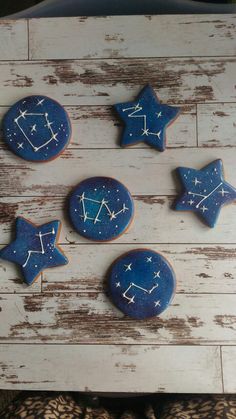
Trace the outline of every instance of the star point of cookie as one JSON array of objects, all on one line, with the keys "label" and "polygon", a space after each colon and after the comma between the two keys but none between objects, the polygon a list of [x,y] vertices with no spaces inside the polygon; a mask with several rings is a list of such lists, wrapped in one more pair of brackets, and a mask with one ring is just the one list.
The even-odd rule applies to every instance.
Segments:
[{"label": "star point of cookie", "polygon": [[198,214],[208,226],[213,227],[215,226],[222,206],[236,200],[236,189],[224,180],[222,161],[219,159],[212,162],[208,165],[199,170],[183,167],[179,167],[177,171],[183,186],[184,190],[181,196],[177,199],[175,207],[176,210],[192,211]]},{"label": "star point of cookie", "polygon": [[136,100],[130,102],[115,104],[114,106],[119,116],[125,125],[121,140],[121,146],[128,146],[140,142],[144,142],[160,151],[164,151],[166,146],[166,128],[178,115],[181,109],[179,108],[160,103],[153,89],[149,84],[143,88]]},{"label": "star point of cookie", "polygon": [[19,216],[16,220],[16,239],[0,251],[0,258],[1,258],[20,265],[23,274],[24,280],[30,286],[44,269],[67,264],[68,260],[60,249],[57,244],[57,239],[59,235],[61,222],[57,220],[38,226],[34,225],[29,221]]}]

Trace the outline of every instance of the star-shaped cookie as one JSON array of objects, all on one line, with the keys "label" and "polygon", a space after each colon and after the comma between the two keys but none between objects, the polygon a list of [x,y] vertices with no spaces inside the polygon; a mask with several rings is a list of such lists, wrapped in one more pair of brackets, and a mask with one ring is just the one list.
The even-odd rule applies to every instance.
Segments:
[{"label": "star-shaped cookie", "polygon": [[15,263],[20,265],[25,281],[29,286],[35,281],[43,269],[67,264],[68,260],[60,249],[56,243],[60,230],[60,221],[56,220],[40,226],[36,226],[27,220],[19,216],[16,220],[16,239],[0,251],[0,256],[1,258]]},{"label": "star-shaped cookie", "polygon": [[223,166],[222,161],[219,159],[212,162],[200,170],[183,167],[179,167],[177,171],[180,177],[184,190],[183,194],[177,200],[175,208],[177,210],[189,210],[198,213],[208,226],[214,227],[217,221],[221,207],[224,205],[236,200],[236,189],[234,188],[224,180],[223,171]]},{"label": "star-shaped cookie", "polygon": [[140,142],[144,142],[160,151],[164,151],[166,146],[166,127],[176,118],[180,111],[180,108],[175,107],[160,103],[153,89],[149,84],[141,92],[136,101],[116,104],[114,106],[121,119],[125,125],[121,140],[121,146],[128,146]]}]

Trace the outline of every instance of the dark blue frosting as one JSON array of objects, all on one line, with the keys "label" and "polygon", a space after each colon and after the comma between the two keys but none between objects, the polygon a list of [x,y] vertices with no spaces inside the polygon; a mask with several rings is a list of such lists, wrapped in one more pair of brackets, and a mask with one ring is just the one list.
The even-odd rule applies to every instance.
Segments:
[{"label": "dark blue frosting", "polygon": [[150,85],[147,85],[141,92],[135,101],[116,104],[114,106],[121,119],[125,125],[122,136],[121,143],[122,146],[128,146],[140,142],[144,142],[160,151],[164,151],[166,146],[166,136],[165,134],[166,128],[177,116],[180,111],[179,108],[160,103],[153,89]]},{"label": "dark blue frosting", "polygon": [[175,289],[175,276],[171,267],[167,261],[163,256],[152,250],[144,249],[137,249],[124,254],[112,264],[108,274],[108,290],[110,297],[116,306],[124,313],[132,318],[141,319],[157,316],[167,308],[173,296]]},{"label": "dark blue frosting", "polygon": [[5,115],[3,121],[3,135],[5,141],[13,152],[20,157],[26,160],[43,162],[54,158],[63,151],[69,142],[71,135],[71,126],[69,118],[64,108],[57,102],[45,96],[30,96],[22,99],[14,104]]},{"label": "dark blue frosting", "polygon": [[198,214],[209,227],[214,227],[216,223],[222,206],[236,200],[236,189],[234,188],[224,180],[223,171],[223,165],[221,159],[214,161],[202,169],[198,170],[184,167],[179,167],[177,171],[182,183],[183,188],[183,192],[176,202],[175,210],[193,211]]},{"label": "dark blue frosting", "polygon": [[114,239],[125,232],[133,217],[134,207],[132,198],[126,187],[118,181],[112,178],[102,177],[92,177],[81,182],[73,191],[70,197],[69,208],[70,216],[73,224],[77,232],[81,235],[89,239],[97,241],[106,241]]},{"label": "dark blue frosting", "polygon": [[18,217],[16,220],[16,239],[0,251],[0,257],[4,259],[20,265],[25,281],[29,286],[33,282],[44,269],[67,264],[68,260],[58,247],[56,243],[60,229],[60,221],[56,220],[40,226],[36,226],[24,218]]}]

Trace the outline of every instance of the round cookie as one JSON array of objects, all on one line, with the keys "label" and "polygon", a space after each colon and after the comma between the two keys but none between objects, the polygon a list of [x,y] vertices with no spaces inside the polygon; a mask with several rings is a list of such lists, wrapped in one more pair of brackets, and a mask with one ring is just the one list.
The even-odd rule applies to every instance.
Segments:
[{"label": "round cookie", "polygon": [[70,141],[71,133],[71,126],[69,118],[66,111],[59,103],[48,97],[35,95],[26,97],[15,103],[8,111],[5,115],[3,121],[3,132],[4,140],[12,151],[18,156],[29,161],[45,162],[55,158],[64,150]]},{"label": "round cookie", "polygon": [[71,220],[77,232],[81,235],[91,240],[98,241],[107,241],[115,239],[126,231],[132,220],[134,212],[134,207],[133,200],[130,193],[125,186],[115,179],[106,177],[92,177],[85,180],[78,184],[71,194],[69,204],[69,211]]},{"label": "round cookie", "polygon": [[143,319],[157,316],[167,308],[171,301],[175,291],[175,275],[173,269],[164,257],[155,251],[147,249],[136,249],[124,254],[113,262],[109,270],[108,277],[108,289],[110,297],[115,305],[124,313],[130,317],[137,319]]}]

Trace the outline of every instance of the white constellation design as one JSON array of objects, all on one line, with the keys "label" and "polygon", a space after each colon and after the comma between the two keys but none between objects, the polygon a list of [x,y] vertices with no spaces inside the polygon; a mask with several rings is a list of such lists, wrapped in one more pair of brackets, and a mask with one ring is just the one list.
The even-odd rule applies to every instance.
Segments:
[{"label": "white constellation design", "polygon": [[[19,110],[20,113],[18,117],[14,119],[14,121],[24,136],[35,152],[36,152],[47,145],[52,141],[54,140],[58,143],[57,137],[59,132],[55,133],[51,127],[51,125],[54,123],[49,121],[48,117],[48,113],[30,113],[26,111],[28,110],[23,111]],[[41,145],[37,147],[34,145],[21,126],[19,122],[18,122],[21,118],[26,119],[27,116],[41,116],[45,118],[46,124],[43,126],[46,126],[49,130],[51,134],[51,137],[46,142]],[[35,131],[36,133],[36,124],[34,124],[31,128],[31,132]],[[42,103],[37,103],[40,104]]]},{"label": "white constellation design", "polygon": [[[111,211],[108,205],[108,201],[105,201],[105,199],[102,199],[102,201],[97,200],[85,197],[85,193],[83,191],[82,195],[78,195],[79,199],[79,201],[82,204],[83,214],[79,216],[84,219],[84,223],[87,220],[93,220],[95,225],[97,221],[98,222],[102,222],[99,218],[99,216],[104,206],[106,208],[108,212],[108,216],[110,217],[110,221],[116,218],[118,214],[125,213],[125,211],[129,210],[129,208],[125,206],[125,204],[124,203],[122,209],[117,212]],[[85,201],[88,201],[93,202],[100,205],[96,214],[95,217],[89,217],[85,205]]]},{"label": "white constellation design", "polygon": [[29,260],[31,255],[34,254],[45,254],[44,246],[43,244],[43,240],[42,238],[47,235],[51,235],[49,234],[55,235],[55,232],[54,227],[50,232],[44,233],[38,232],[40,233],[35,235],[38,237],[39,237],[41,249],[40,251],[28,250],[28,254],[27,258],[25,262],[22,266],[25,267],[27,264]]},{"label": "white constellation design", "polygon": [[147,129],[147,116],[144,114],[135,115],[144,108],[138,104],[132,107],[122,109],[123,113],[124,112],[132,110],[133,112],[130,113],[129,112],[128,117],[133,118],[142,118],[143,120],[143,122],[142,135],[146,135],[146,136],[150,135],[157,136],[159,140],[160,139],[161,131],[161,129],[158,133],[150,132],[148,127]]},{"label": "white constellation design", "polygon": [[126,291],[121,295],[129,301],[128,304],[133,303],[135,303],[134,299],[135,295],[134,295],[131,297],[127,296],[127,294],[131,288],[136,288],[141,290],[146,293],[151,294],[158,286],[158,284],[155,284],[152,288],[148,290],[132,282],[131,282]]},{"label": "white constellation design", "polygon": [[[194,207],[199,208],[202,202],[203,202],[213,194],[223,183],[224,182],[220,182],[210,193],[206,195],[194,192],[188,191],[189,196],[190,195],[202,197],[202,199],[197,203],[198,204]],[[203,209],[203,212],[208,209],[209,208],[207,208],[203,206],[201,209]]]}]

